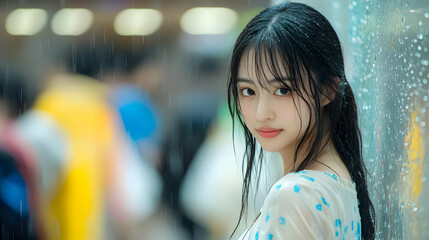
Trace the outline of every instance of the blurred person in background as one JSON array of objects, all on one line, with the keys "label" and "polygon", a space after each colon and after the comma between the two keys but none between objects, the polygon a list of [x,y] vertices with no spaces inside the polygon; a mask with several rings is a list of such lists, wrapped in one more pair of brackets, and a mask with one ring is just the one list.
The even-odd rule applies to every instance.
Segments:
[{"label": "blurred person in background", "polygon": [[37,193],[35,185],[35,169],[37,168],[29,150],[22,139],[18,135],[16,129],[16,122],[21,115],[25,113],[27,109],[32,103],[32,97],[33,93],[29,90],[29,84],[24,75],[11,66],[1,65],[0,68],[0,226],[0,239],[38,239],[43,238],[43,234],[38,227],[40,226],[37,205]]},{"label": "blurred person in background", "polygon": [[160,114],[157,107],[151,98],[151,93],[157,89],[161,82],[162,74],[162,69],[159,63],[158,51],[156,49],[146,50],[140,50],[123,49],[117,51],[112,57],[112,66],[111,70],[113,74],[107,75],[103,81],[107,82],[111,86],[109,96],[111,102],[120,114],[123,125],[127,134],[132,142],[136,144],[140,154],[150,163],[160,170],[162,163],[161,161],[162,157],[161,151],[162,139],[162,124]]},{"label": "blurred person in background", "polygon": [[120,170],[123,179],[121,189],[130,189],[123,192],[127,205],[132,209],[133,223],[128,224],[129,234],[129,239],[148,239],[150,225],[147,224],[159,209],[161,202],[161,196],[163,188],[163,183],[159,172],[163,164],[162,159],[163,154],[162,149],[163,136],[162,124],[160,113],[155,103],[152,99],[152,94],[156,92],[161,81],[162,71],[158,54],[159,49],[117,49],[111,57],[110,70],[107,70],[102,78],[109,86],[108,100],[118,112],[122,123],[123,130],[126,134],[125,139],[131,147],[133,157],[128,161],[124,161]]},{"label": "blurred person in background", "polygon": [[40,168],[38,175],[38,182],[41,199],[40,204],[44,227],[48,239],[127,239],[130,232],[156,210],[158,201],[157,197],[160,193],[161,183],[156,171],[142,157],[130,141],[124,129],[120,116],[110,102],[110,86],[102,82],[108,74],[114,74],[112,51],[105,48],[80,46],[72,48],[71,54],[68,54],[65,60],[59,61],[45,88],[36,100],[33,109],[20,120],[21,135],[27,140],[32,147]]},{"label": "blurred person in background", "polygon": [[170,131],[166,135],[165,146],[165,158],[162,173],[165,184],[163,196],[163,204],[175,214],[174,218],[180,227],[188,237],[187,239],[204,239],[210,234],[203,222],[200,222],[188,215],[185,208],[180,202],[180,191],[184,187],[183,182],[187,175],[188,171],[194,160],[205,139],[214,119],[215,119],[219,108],[220,95],[217,91],[218,86],[213,86],[213,82],[218,78],[218,74],[222,65],[221,60],[213,57],[201,55],[202,56],[190,56],[189,59],[183,60],[184,64],[188,71],[195,70],[198,75],[193,79],[189,79],[182,83],[184,89],[172,89],[179,95],[171,97],[178,102],[173,104],[175,113],[170,122]]},{"label": "blurred person in background", "polygon": [[41,198],[40,205],[44,226],[48,239],[102,239],[104,208],[105,210],[104,196],[106,192],[108,170],[113,168],[113,160],[116,138],[114,113],[105,102],[103,87],[90,78],[79,75],[58,74],[52,77],[48,86],[36,99],[33,109],[20,119],[20,128],[23,138],[27,140],[32,148],[40,169],[39,174],[39,189]]}]

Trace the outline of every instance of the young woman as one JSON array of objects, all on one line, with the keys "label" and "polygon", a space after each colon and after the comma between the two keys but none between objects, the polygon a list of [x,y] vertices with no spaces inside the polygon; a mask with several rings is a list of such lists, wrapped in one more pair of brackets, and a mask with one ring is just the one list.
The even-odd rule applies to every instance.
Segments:
[{"label": "young woman", "polygon": [[[242,192],[242,206],[239,224],[246,210],[250,183],[258,172],[263,151],[277,152],[281,155],[284,165],[284,176],[275,183],[268,194],[258,217],[240,239],[374,239],[374,210],[367,190],[366,171],[361,152],[361,139],[354,96],[345,76],[342,51],[338,37],[326,18],[314,9],[304,4],[289,2],[267,8],[249,22],[238,38],[233,51],[228,88],[229,106],[233,119],[237,119],[243,128],[246,140],[246,154],[247,164]],[[263,148],[258,151],[258,144]]]}]

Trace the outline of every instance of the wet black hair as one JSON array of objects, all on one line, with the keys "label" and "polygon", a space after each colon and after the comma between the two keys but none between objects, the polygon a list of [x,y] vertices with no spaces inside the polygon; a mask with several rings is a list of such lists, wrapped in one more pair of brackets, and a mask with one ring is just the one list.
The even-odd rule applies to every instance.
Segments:
[{"label": "wet black hair", "polygon": [[[258,82],[264,87],[267,79],[263,69],[264,62],[269,66],[266,70],[287,88],[292,90],[307,106],[315,126],[308,125],[304,130],[304,135],[297,145],[294,158],[296,164],[298,154],[302,151],[307,154],[304,159],[293,171],[299,171],[304,169],[312,162],[317,160],[329,141],[333,143],[356,186],[363,239],[375,239],[375,212],[368,192],[366,178],[367,171],[362,158],[362,140],[358,122],[357,108],[352,90],[346,79],[343,56],[339,38],[327,19],[320,13],[307,5],[299,3],[286,2],[265,9],[251,20],[240,34],[234,46],[230,67],[228,86],[228,100],[230,112],[234,121],[238,121],[244,130],[246,149],[243,164],[244,183],[242,189],[242,205],[240,215],[234,234],[246,211],[250,185],[255,168],[259,170],[257,174],[259,180],[263,155],[262,147],[257,155],[257,141],[246,126],[240,113],[239,96],[237,81],[240,62],[246,58],[247,65],[251,64],[255,66]],[[322,96],[329,99],[329,104],[321,106]],[[308,141],[308,150],[303,148]],[[287,85],[285,79],[289,80]]]}]

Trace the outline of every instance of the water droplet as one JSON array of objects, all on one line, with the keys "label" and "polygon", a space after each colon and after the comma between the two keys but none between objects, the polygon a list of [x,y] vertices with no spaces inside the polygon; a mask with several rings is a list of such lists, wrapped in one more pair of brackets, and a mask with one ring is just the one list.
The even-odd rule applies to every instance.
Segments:
[{"label": "water droplet", "polygon": [[422,22],[420,21],[418,23],[420,27],[422,24]]},{"label": "water droplet", "polygon": [[339,7],[340,9],[340,6],[338,2],[333,2],[333,7],[338,9]]},{"label": "water droplet", "polygon": [[429,65],[429,61],[425,59],[421,61],[422,65],[428,66]]},{"label": "water droplet", "polygon": [[418,36],[419,39],[423,39],[423,34],[421,32]]},{"label": "water droplet", "polygon": [[425,12],[427,13],[424,14],[425,18],[429,18],[429,13]]}]

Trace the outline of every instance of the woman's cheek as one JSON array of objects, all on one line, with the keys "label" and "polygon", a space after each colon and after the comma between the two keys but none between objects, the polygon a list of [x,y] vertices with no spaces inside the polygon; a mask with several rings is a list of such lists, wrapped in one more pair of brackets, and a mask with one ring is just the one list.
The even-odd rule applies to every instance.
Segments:
[{"label": "woman's cheek", "polygon": [[[299,115],[301,118],[302,129],[310,128],[311,129],[313,128],[315,117],[314,112],[311,112],[310,114],[310,110],[307,105],[304,105],[302,104],[299,110],[300,111],[300,115]],[[311,119],[311,123],[310,121]]]},{"label": "woman's cheek", "polygon": [[244,117],[242,118],[247,118],[249,114],[249,102],[244,99],[243,98],[240,102],[240,107],[241,115]]}]

